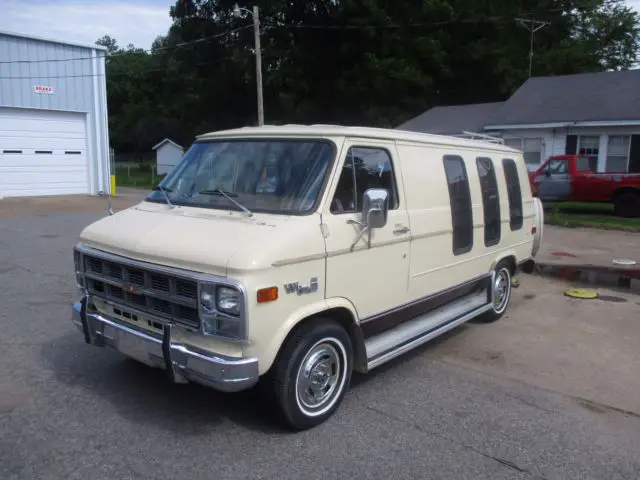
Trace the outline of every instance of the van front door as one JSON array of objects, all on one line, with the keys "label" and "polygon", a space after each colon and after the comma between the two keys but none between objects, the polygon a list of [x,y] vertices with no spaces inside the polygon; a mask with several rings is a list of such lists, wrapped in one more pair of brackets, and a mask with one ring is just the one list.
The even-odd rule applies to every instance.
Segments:
[{"label": "van front door", "polygon": [[[370,336],[390,326],[385,326],[386,313],[407,301],[410,246],[410,224],[403,193],[402,179],[398,167],[396,150],[393,142],[348,140],[343,147],[343,156],[339,160],[339,173],[334,180],[329,192],[331,201],[326,204],[322,217],[327,256],[326,287],[327,298],[344,297],[353,303],[361,320],[365,336]],[[364,192],[371,188],[383,188],[389,191],[389,203],[388,220],[385,226],[371,230],[371,243],[369,248],[367,232],[357,240],[361,227],[356,222],[362,221],[362,207]]]}]

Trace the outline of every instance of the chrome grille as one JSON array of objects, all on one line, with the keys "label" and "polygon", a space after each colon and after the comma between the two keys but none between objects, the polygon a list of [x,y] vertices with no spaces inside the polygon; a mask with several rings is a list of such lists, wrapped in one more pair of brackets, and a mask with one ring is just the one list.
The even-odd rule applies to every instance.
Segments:
[{"label": "chrome grille", "polygon": [[198,287],[197,282],[150,270],[142,269],[84,254],[84,270],[87,288],[90,294],[118,304],[132,307],[144,314],[164,319],[194,328],[199,328],[200,323],[197,299]]}]

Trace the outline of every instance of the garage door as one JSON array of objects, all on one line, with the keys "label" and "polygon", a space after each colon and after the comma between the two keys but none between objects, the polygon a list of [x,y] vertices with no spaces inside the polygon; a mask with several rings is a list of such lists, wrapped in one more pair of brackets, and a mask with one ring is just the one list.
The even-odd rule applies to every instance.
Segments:
[{"label": "garage door", "polygon": [[0,197],[72,194],[89,194],[89,177],[87,157],[87,144],[86,115],[79,113],[27,110],[0,107]]}]

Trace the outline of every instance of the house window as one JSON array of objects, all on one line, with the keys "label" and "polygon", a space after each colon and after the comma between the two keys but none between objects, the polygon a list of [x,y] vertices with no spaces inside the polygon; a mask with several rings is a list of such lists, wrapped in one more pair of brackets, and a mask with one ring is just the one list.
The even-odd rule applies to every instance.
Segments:
[{"label": "house window", "polygon": [[542,138],[524,138],[523,141],[523,154],[525,163],[532,165],[538,165],[541,163],[542,153]]},{"label": "house window", "polygon": [[473,221],[472,204],[468,179],[464,160],[459,155],[444,155],[443,160],[447,180],[450,199],[452,224],[453,228],[453,251],[454,255],[459,255],[471,251],[473,244]]},{"label": "house window", "polygon": [[628,172],[628,163],[630,148],[630,136],[624,135],[610,135],[608,141],[607,155],[606,162],[606,172]]},{"label": "house window", "polygon": [[516,163],[511,159],[503,159],[503,167],[507,189],[510,218],[510,227],[512,231],[521,229],[523,225],[523,208],[521,190]]},{"label": "house window", "polygon": [[495,171],[492,160],[486,157],[478,157],[476,160],[482,195],[484,222],[484,242],[487,247],[495,245],[499,243],[501,234],[501,225],[499,196]]},{"label": "house window", "polygon": [[577,154],[583,155],[597,157],[599,153],[599,148],[600,140],[599,136],[578,136],[578,143]]},{"label": "house window", "polygon": [[543,138],[512,138],[510,139],[505,139],[505,145],[512,148],[522,151],[525,162],[530,165],[538,165],[541,163],[543,150]]}]

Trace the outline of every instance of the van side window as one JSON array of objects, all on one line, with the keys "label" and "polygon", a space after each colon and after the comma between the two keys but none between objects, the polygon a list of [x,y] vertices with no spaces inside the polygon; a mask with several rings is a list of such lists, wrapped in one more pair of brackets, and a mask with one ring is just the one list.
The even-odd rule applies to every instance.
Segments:
[{"label": "van side window", "polygon": [[478,157],[476,160],[482,194],[484,221],[484,242],[487,247],[495,245],[499,243],[501,235],[501,221],[499,195],[495,171],[492,160],[486,157]]},{"label": "van side window", "polygon": [[362,201],[365,190],[372,188],[383,188],[389,190],[389,209],[393,210],[398,208],[399,201],[397,187],[390,154],[382,148],[364,147],[351,147],[348,151],[330,208],[331,213],[336,214],[362,212]]},{"label": "van side window", "polygon": [[512,231],[519,230],[523,225],[523,210],[521,190],[516,164],[514,160],[510,159],[503,159],[503,166],[504,172],[508,195],[510,220],[510,227]]},{"label": "van side window", "polygon": [[469,183],[464,160],[459,155],[444,155],[443,161],[448,184],[451,208],[451,212],[453,231],[453,251],[454,255],[458,255],[466,253],[472,249],[473,243],[473,221],[472,206]]}]

